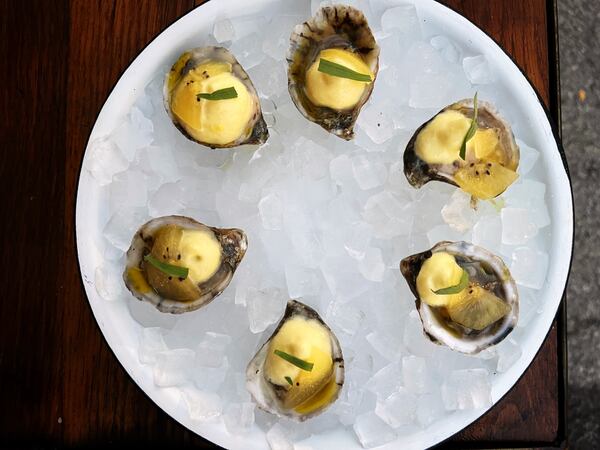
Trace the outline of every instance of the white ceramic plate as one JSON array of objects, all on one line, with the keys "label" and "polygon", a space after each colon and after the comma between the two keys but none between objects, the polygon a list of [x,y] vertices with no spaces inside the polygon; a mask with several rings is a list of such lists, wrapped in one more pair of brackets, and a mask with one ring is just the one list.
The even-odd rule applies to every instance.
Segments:
[{"label": "white ceramic plate", "polygon": [[[495,405],[518,380],[534,358],[550,328],[565,288],[571,258],[573,231],[573,215],[571,189],[556,137],[535,91],[512,60],[482,31],[466,19],[433,0],[417,0],[417,7],[425,35],[439,33],[448,36],[470,53],[485,55],[496,76],[495,88],[512,100],[510,105],[525,122],[515,125],[516,134],[541,151],[543,168],[546,174],[548,186],[547,201],[552,221],[549,251],[550,261],[546,284],[539,293],[544,303],[543,312],[526,328],[521,339],[523,355],[508,371],[493,377],[492,398]],[[78,253],[82,279],[94,315],[106,340],[120,362],[140,388],[160,407],[180,423],[211,441],[228,448],[259,449],[268,448],[263,432],[257,426],[248,437],[231,436],[220,424],[192,424],[180,403],[178,391],[172,388],[157,388],[153,383],[151,367],[140,365],[137,354],[137,342],[140,326],[131,316],[125,302],[106,302],[98,296],[93,283],[95,269],[102,261],[102,255],[94,244],[102,240],[102,230],[109,212],[99,207],[101,191],[87,171],[81,170],[76,205],[76,229]],[[170,26],[145,48],[123,74],[102,109],[91,134],[90,141],[113,130],[160,67],[170,64],[185,49],[195,46],[198,35],[206,36],[217,18],[240,15],[241,7],[248,14],[276,4],[277,0],[213,0],[197,8]],[[439,443],[470,424],[486,411],[457,412],[416,433],[402,437],[382,448],[425,448]],[[312,437],[307,443],[315,448],[359,449],[360,445],[352,433],[341,429]],[[83,165],[90,155],[86,150]]]}]

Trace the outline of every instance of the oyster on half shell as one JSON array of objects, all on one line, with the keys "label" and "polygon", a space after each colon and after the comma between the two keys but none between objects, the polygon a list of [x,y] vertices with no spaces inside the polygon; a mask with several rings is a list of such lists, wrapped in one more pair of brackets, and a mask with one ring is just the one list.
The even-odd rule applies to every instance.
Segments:
[{"label": "oyster on half shell", "polygon": [[[248,144],[262,144],[268,139],[267,126],[263,118],[257,93],[248,75],[231,52],[223,47],[193,48],[180,56],[166,76],[163,91],[164,105],[173,123],[188,139],[212,148],[225,148]],[[219,91],[228,90],[235,89],[235,96],[225,96],[210,99],[209,95]]]},{"label": "oyster on half shell", "polygon": [[[287,54],[288,68],[288,88],[292,99],[298,109],[307,119],[316,123],[328,131],[346,140],[353,139],[353,127],[362,107],[371,95],[378,69],[379,48],[362,12],[352,7],[343,5],[321,7],[311,19],[295,27],[290,38],[290,47]],[[340,65],[359,74],[368,75],[369,81],[359,81],[329,74],[319,70],[319,64],[323,60]]]},{"label": "oyster on half shell", "polygon": [[296,300],[289,300],[283,317],[272,335],[263,345],[248,365],[246,373],[247,388],[260,408],[278,416],[284,416],[301,421],[320,413],[336,400],[344,381],[344,361],[341,348],[337,338],[315,310]]},{"label": "oyster on half shell", "polygon": [[[430,250],[404,258],[400,264],[400,269],[416,299],[416,306],[420,316],[425,334],[430,340],[447,346],[454,350],[469,354],[474,354],[500,342],[509,334],[516,325],[518,317],[518,294],[516,285],[508,269],[501,259],[487,250],[467,242],[440,242]],[[463,288],[448,292],[450,286],[460,286],[461,282]]]},{"label": "oyster on half shell", "polygon": [[504,120],[490,103],[478,102],[477,127],[474,136],[467,142],[464,160],[458,155],[474,115],[474,99],[466,99],[453,104],[445,108],[416,130],[406,147],[404,154],[404,172],[409,183],[417,189],[432,180],[440,181],[456,185],[477,199],[491,199],[501,194],[518,178],[517,171],[519,161],[519,149],[515,141],[510,125]]},{"label": "oyster on half shell", "polygon": [[177,314],[195,310],[207,304],[220,294],[228,285],[247,248],[247,240],[243,231],[238,229],[221,229],[207,226],[190,218],[181,216],[166,216],[150,220],[137,231],[127,252],[126,266],[123,275],[124,283],[136,298],[151,303],[161,312]]}]

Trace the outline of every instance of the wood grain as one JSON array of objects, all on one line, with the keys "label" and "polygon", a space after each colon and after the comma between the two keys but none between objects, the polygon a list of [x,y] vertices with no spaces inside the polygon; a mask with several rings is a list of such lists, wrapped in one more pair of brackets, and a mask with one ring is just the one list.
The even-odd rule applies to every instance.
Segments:
[{"label": "wood grain", "polygon": [[[0,305],[0,435],[0,442],[22,447],[131,445],[215,448],[210,444],[179,425],[149,400],[131,380],[108,348],[93,318],[79,278],[74,237],[74,204],[80,163],[88,137],[101,106],[124,69],[154,36],[202,1],[196,0],[74,0],[15,2],[0,0],[0,45],[2,94],[0,100],[0,144],[5,153],[0,163],[1,198],[4,209],[0,252],[4,298]],[[497,447],[503,445],[551,445],[560,439],[560,376],[558,334],[555,326],[548,337],[538,357],[511,393],[489,413],[442,446],[446,447]],[[449,0],[444,2],[468,17],[494,37],[516,60],[548,103],[553,86],[549,74],[547,6],[543,0]]]}]

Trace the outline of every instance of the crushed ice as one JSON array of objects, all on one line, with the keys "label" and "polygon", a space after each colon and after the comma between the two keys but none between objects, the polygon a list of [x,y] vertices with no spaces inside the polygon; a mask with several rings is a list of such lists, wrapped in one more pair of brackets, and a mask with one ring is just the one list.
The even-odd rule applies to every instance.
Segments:
[{"label": "crushed ice", "polygon": [[[151,366],[157,387],[177,386],[193,421],[223,421],[228,431],[237,435],[260,425],[272,449],[292,449],[294,440],[338,426],[352,430],[365,449],[394,441],[399,427],[408,431],[429,427],[456,410],[485,408],[491,404],[492,374],[507,371],[522,356],[518,342],[508,339],[483,357],[471,358],[434,345],[424,337],[411,295],[398,271],[398,260],[442,240],[464,238],[505,257],[521,293],[520,327],[527,325],[542,310],[535,292],[543,286],[549,261],[541,240],[550,225],[545,185],[536,169],[541,153],[519,140],[521,150],[520,179],[494,204],[482,201],[474,211],[468,195],[447,185],[432,182],[418,191],[409,186],[402,173],[402,151],[415,129],[444,106],[494,81],[494,72],[484,55],[466,55],[460,45],[443,35],[425,37],[415,7],[383,1],[355,0],[348,2],[364,10],[381,47],[381,68],[372,98],[359,116],[354,143],[342,141],[302,118],[287,94],[285,55],[292,26],[304,20],[324,2],[315,0],[305,5],[294,2],[293,11],[230,18],[214,23],[211,40],[230,48],[250,74],[259,93],[271,136],[263,146],[213,152],[187,141],[173,127],[162,107],[162,73],[158,73],[113,133],[90,142],[85,167],[103,192],[104,209],[109,209],[102,242],[96,243],[108,260],[96,269],[95,284],[99,295],[106,300],[127,301],[131,314],[142,326],[138,349],[140,362]],[[243,228],[251,242],[246,257],[224,294],[202,310],[179,317],[167,317],[129,297],[121,283],[121,260],[135,230],[152,216],[184,214],[211,225]],[[338,401],[323,416],[304,423],[300,431],[286,420],[260,419],[244,387],[245,366],[281,316],[287,298],[300,298],[320,311],[343,344],[346,361],[346,383]],[[502,110],[502,98],[489,99]]]}]

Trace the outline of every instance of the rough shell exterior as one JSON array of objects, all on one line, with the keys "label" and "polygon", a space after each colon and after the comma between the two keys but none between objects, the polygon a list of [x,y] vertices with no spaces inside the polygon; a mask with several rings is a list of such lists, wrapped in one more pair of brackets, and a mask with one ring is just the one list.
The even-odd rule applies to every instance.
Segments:
[{"label": "rough shell exterior", "polygon": [[279,397],[286,392],[277,392],[283,389],[270,383],[262,374],[270,340],[279,330],[287,320],[294,316],[299,315],[318,321],[329,333],[331,340],[335,380],[339,387],[337,394],[332,399],[330,404],[336,400],[343,385],[345,375],[343,354],[338,339],[315,310],[296,300],[289,300],[284,315],[270,338],[264,343],[248,365],[246,370],[247,388],[254,400],[261,409],[281,417],[285,416],[299,421],[303,421],[324,411],[329,405],[306,415],[300,414],[292,410],[285,410],[279,406]]},{"label": "rough shell exterior", "polygon": [[[291,97],[299,111],[309,120],[315,122],[328,131],[348,141],[354,137],[353,127],[362,107],[370,96],[373,89],[378,69],[379,48],[362,12],[349,6],[339,5],[322,7],[310,20],[295,27],[290,38],[290,47],[287,54],[288,68],[288,87]],[[362,97],[358,103],[352,110],[344,111],[339,111],[329,108],[314,105],[307,96],[304,88],[306,72],[315,60],[320,51],[330,48],[337,48],[348,49],[360,54],[375,76],[372,82],[368,84]]]},{"label": "rough shell exterior", "polygon": [[[458,168],[467,163],[466,161],[458,160],[451,164],[429,164],[419,158],[415,151],[416,139],[420,132],[439,114],[448,110],[456,110],[461,112],[467,117],[472,119],[474,113],[473,106],[473,99],[464,99],[445,108],[417,129],[408,143],[404,153],[404,172],[407,179],[412,186],[419,188],[431,180],[440,181],[455,185],[454,174]],[[477,122],[479,128],[495,128],[500,130],[500,140],[505,153],[507,162],[506,167],[512,170],[516,170],[518,166],[520,153],[509,123],[501,117],[492,104],[479,101],[478,106],[478,113]]]},{"label": "rough shell exterior", "polygon": [[[253,84],[248,75],[232,53],[228,50],[222,47],[210,47],[195,48],[188,51],[190,57],[184,66],[178,71],[175,63],[165,78],[163,89],[163,100],[165,108],[174,125],[189,139],[202,145],[212,148],[227,148],[234,147],[246,144],[261,144],[267,141],[269,135],[267,126],[264,120],[258,96]],[[255,99],[255,111],[248,125],[246,133],[234,141],[223,145],[218,145],[199,141],[192,137],[178,121],[172,112],[170,107],[171,95],[170,83],[173,81],[173,77],[178,80],[184,77],[191,69],[207,61],[220,61],[229,62],[232,66],[232,71],[235,76],[243,82],[251,96]]]},{"label": "rough shell exterior", "polygon": [[[515,327],[518,319],[519,302],[517,289],[508,269],[501,259],[484,248],[465,242],[449,242],[445,241],[437,244],[430,250],[407,257],[401,261],[400,269],[416,299],[416,306],[420,316],[426,336],[434,342],[442,344],[462,353],[475,354],[502,341]],[[416,286],[416,279],[423,263],[434,253],[443,251],[454,255],[459,265],[464,268],[470,265],[469,272],[470,278],[490,290],[497,296],[505,301],[512,308],[508,315],[481,331],[477,331],[465,328],[458,324],[452,323],[439,312],[439,308],[434,308],[421,301]]]},{"label": "rough shell exterior", "polygon": [[[207,226],[190,218],[182,216],[165,216],[150,220],[139,229],[134,236],[126,255],[126,266],[123,274],[123,278],[127,287],[137,299],[153,304],[160,312],[178,314],[195,310],[209,303],[224,291],[230,282],[234,273],[245,254],[247,246],[247,238],[243,231],[238,229],[221,229]],[[152,291],[145,293],[138,292],[131,284],[127,275],[128,269],[133,267],[142,269],[144,264],[143,257],[150,252],[154,241],[154,233],[166,224],[175,224],[187,229],[210,229],[221,244],[222,252],[222,259],[220,267],[210,279],[198,285],[201,295],[193,301],[187,302],[178,301],[161,297],[157,292]]]}]

